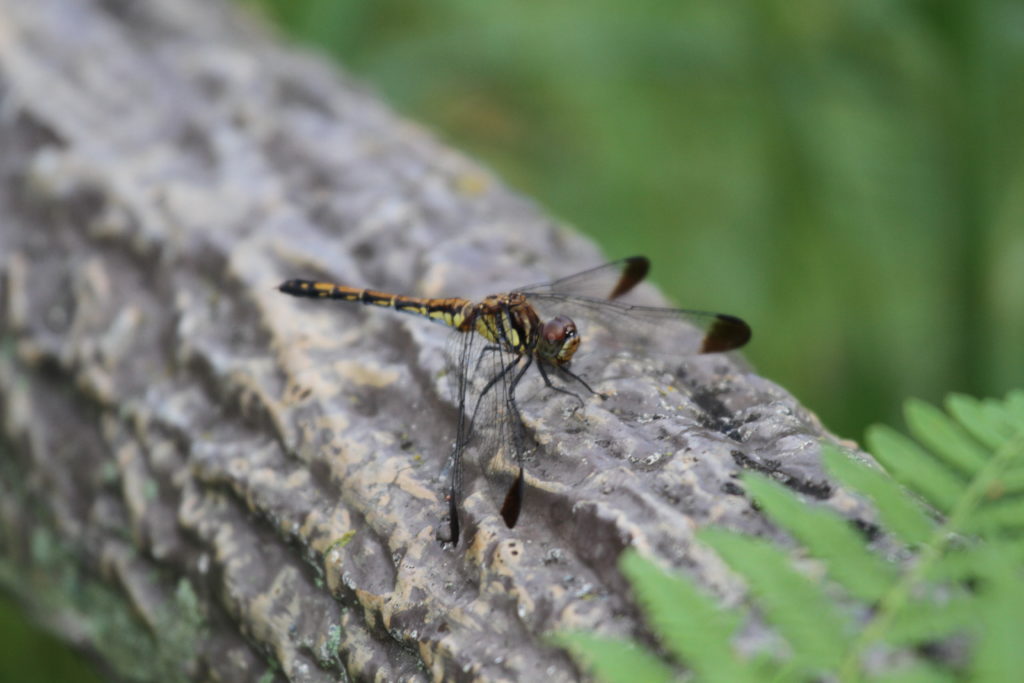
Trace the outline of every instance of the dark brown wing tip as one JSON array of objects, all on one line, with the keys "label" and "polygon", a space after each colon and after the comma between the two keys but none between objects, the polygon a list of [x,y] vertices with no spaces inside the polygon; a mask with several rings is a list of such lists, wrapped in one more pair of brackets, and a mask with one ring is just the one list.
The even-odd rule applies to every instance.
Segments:
[{"label": "dark brown wing tip", "polygon": [[728,351],[742,347],[751,339],[752,332],[749,326],[742,320],[734,316],[719,314],[715,321],[706,334],[702,346],[701,353],[711,353]]},{"label": "dark brown wing tip", "polygon": [[508,528],[513,528],[517,522],[521,509],[523,497],[524,477],[523,467],[520,467],[518,475],[507,492],[506,497],[501,510],[501,514]]},{"label": "dark brown wing tip", "polygon": [[623,259],[624,267],[620,276],[619,280],[607,298],[614,299],[627,293],[631,290],[646,277],[650,267],[650,263],[649,259],[643,256],[636,256]]}]

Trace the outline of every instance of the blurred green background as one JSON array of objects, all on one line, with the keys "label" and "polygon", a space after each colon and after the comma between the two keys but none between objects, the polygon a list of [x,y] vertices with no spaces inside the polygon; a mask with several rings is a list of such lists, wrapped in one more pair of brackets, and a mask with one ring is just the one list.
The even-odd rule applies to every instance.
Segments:
[{"label": "blurred green background", "polygon": [[653,278],[680,306],[721,310],[747,317],[756,332],[747,354],[761,374],[784,385],[840,435],[858,439],[871,421],[899,422],[899,401],[911,395],[938,402],[949,390],[992,396],[1024,383],[1024,135],[1024,4],[1017,1],[898,2],[802,0],[733,2],[583,1],[494,3],[475,0],[247,0],[291,36],[325,51],[379,91],[396,108],[497,170],[506,181],[600,242],[609,258],[644,253],[654,257]]},{"label": "blurred green background", "polygon": [[[951,390],[994,396],[1024,381],[1024,134],[1024,2],[986,0],[933,2],[790,0],[732,2],[582,1],[493,3],[476,0],[240,0],[257,8],[296,40],[317,46],[378,90],[394,107],[497,170],[506,181],[597,240],[610,258],[645,252],[654,259],[653,279],[681,306],[719,309],[748,318],[756,333],[747,354],[760,373],[784,385],[841,435],[858,439],[871,421],[899,422],[898,403],[912,394],[935,402]],[[45,639],[38,650],[16,644],[17,662],[0,657],[0,680],[18,680],[24,660],[46,664],[45,680],[83,680],[84,673],[59,673],[55,646]],[[18,612],[0,602],[0,620],[12,624]]]},{"label": "blurred green background", "polygon": [[0,683],[97,683],[103,680],[87,658],[73,650],[64,642],[51,635],[28,620],[21,606],[0,590],[0,636],[3,644],[0,659]]}]

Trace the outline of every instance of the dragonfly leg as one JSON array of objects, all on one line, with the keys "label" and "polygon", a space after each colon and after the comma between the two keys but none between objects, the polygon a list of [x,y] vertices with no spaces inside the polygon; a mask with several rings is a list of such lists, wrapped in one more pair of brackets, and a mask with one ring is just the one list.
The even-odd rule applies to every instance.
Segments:
[{"label": "dragonfly leg", "polygon": [[482,348],[478,356],[474,372],[479,371],[481,365],[487,353],[501,351],[502,347],[493,343],[492,345],[488,345]]},{"label": "dragonfly leg", "polygon": [[[578,408],[584,407],[584,400],[576,393],[570,390],[560,387],[554,385],[543,363],[538,363],[538,368],[546,386],[554,391],[571,396],[579,402]],[[597,393],[585,382],[580,378],[565,370],[572,378],[578,381],[589,391],[594,394]]]},{"label": "dragonfly leg", "polygon": [[[478,411],[482,400],[491,389],[500,381],[513,370],[520,361],[520,357],[516,357],[513,361],[506,365],[498,374],[491,378],[481,391],[476,401],[469,425],[468,433],[472,433],[473,428]],[[501,347],[493,347],[497,350]]]},{"label": "dragonfly leg", "polygon": [[602,393],[595,390],[580,376],[572,372],[566,367],[563,366],[557,369],[579,383],[592,394],[598,396],[602,399],[606,399],[610,397],[606,394]]},{"label": "dragonfly leg", "polygon": [[515,375],[509,385],[506,392],[506,396],[511,413],[516,420],[518,424],[522,424],[521,416],[515,398],[515,391],[522,378],[533,362],[532,356],[522,356],[516,360],[516,364],[524,357],[526,360],[522,367]]}]

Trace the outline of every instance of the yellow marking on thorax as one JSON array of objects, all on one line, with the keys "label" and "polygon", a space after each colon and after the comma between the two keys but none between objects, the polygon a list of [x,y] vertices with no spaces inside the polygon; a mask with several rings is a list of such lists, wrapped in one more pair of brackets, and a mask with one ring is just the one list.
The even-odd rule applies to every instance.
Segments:
[{"label": "yellow marking on thorax", "polygon": [[512,349],[519,351],[521,350],[521,340],[518,329],[515,325],[509,312],[503,309],[502,314],[502,318],[505,330],[505,335]]},{"label": "yellow marking on thorax", "polygon": [[479,315],[476,320],[476,332],[486,339],[491,342],[498,343],[497,330],[492,324],[494,317],[489,315]]}]

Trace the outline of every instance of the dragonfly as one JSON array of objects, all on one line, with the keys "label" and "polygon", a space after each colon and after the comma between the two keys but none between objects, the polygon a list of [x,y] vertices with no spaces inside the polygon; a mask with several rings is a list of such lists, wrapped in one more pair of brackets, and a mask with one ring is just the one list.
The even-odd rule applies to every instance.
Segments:
[{"label": "dragonfly", "polygon": [[751,339],[751,329],[742,319],[728,314],[631,304],[623,299],[646,278],[651,264],[645,256],[633,256],[552,281],[522,287],[475,301],[464,298],[426,298],[399,295],[327,282],[301,279],[286,280],[278,289],[291,296],[352,302],[415,315],[454,329],[446,352],[458,414],[454,447],[447,461],[447,519],[438,530],[438,539],[458,545],[461,529],[459,515],[463,492],[463,461],[477,433],[484,430],[489,437],[480,447],[488,465],[488,477],[503,473],[496,498],[501,499],[500,513],[508,529],[516,526],[524,500],[524,469],[530,443],[516,396],[530,368],[535,368],[545,389],[572,397],[582,406],[581,393],[603,397],[575,369],[574,360],[592,353],[597,358],[624,351],[647,356],[659,343],[674,356],[726,352],[742,347]]}]

